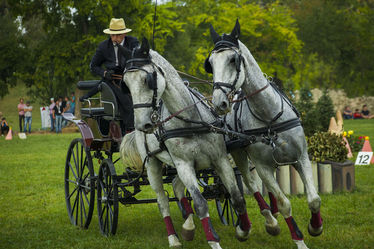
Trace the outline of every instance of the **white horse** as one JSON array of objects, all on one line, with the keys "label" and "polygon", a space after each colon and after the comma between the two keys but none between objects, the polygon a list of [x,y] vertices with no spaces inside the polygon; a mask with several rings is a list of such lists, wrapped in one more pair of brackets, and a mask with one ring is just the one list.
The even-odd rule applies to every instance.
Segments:
[{"label": "white horse", "polygon": [[321,200],[314,186],[311,166],[307,152],[307,146],[304,133],[296,111],[285,96],[275,87],[271,86],[257,63],[246,46],[238,40],[240,33],[240,26],[238,20],[230,35],[225,34],[220,37],[211,25],[210,31],[215,47],[205,62],[205,68],[208,73],[213,73],[214,90],[212,102],[219,113],[224,113],[231,110],[232,97],[240,87],[244,93],[244,103],[248,108],[242,112],[240,119],[236,119],[233,114],[227,118],[232,127],[237,121],[241,123],[240,131],[251,137],[251,144],[245,148],[254,164],[259,175],[264,182],[268,190],[274,194],[277,201],[279,210],[286,220],[292,237],[298,248],[307,248],[303,240],[303,236],[292,216],[290,202],[282,192],[274,177],[274,171],[279,165],[292,164],[298,172],[305,186],[308,204],[312,216],[307,230],[313,237],[322,234],[322,220],[320,214]]},{"label": "white horse", "polygon": [[[236,227],[236,237],[240,240],[248,239],[251,226],[247,213],[244,199],[237,185],[234,172],[231,166],[226,152],[225,143],[222,135],[210,132],[208,126],[202,125],[216,120],[209,110],[197,97],[192,95],[174,68],[158,53],[149,49],[148,41],[144,39],[141,47],[131,51],[120,46],[121,52],[127,57],[127,63],[123,78],[131,93],[134,102],[135,132],[125,136],[125,141],[134,135],[137,150],[145,164],[151,187],[156,193],[160,211],[166,223],[169,238],[177,239],[170,217],[169,203],[163,188],[162,177],[162,163],[176,167],[181,184],[176,184],[182,189],[187,188],[194,202],[195,211],[201,222],[209,245],[213,248],[221,248],[219,244],[219,238],[213,228],[209,215],[207,202],[200,192],[196,174],[197,170],[213,167],[230,194],[233,206],[239,215],[239,223]],[[121,151],[129,156],[130,151],[123,142]],[[159,108],[160,98],[163,102],[163,108]],[[164,122],[159,121],[159,117],[164,118]],[[157,137],[152,133],[156,131]],[[166,122],[165,117],[169,117]]]}]

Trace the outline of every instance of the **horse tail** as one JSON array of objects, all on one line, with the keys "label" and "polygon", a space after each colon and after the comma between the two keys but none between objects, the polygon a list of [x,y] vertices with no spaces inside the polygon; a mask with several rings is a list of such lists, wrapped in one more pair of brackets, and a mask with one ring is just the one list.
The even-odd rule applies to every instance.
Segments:
[{"label": "horse tail", "polygon": [[143,163],[137,148],[135,137],[135,131],[124,136],[124,137],[120,146],[120,153],[121,159],[126,170],[127,167],[136,172],[141,172],[142,170]]}]

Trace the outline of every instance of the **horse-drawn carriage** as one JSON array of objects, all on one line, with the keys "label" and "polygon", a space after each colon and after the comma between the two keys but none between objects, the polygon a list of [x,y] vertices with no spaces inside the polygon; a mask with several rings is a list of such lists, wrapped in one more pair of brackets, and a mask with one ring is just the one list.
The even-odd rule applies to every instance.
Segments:
[{"label": "horse-drawn carriage", "polygon": [[[148,41],[143,39],[142,46],[132,51],[119,47],[127,59],[123,79],[133,96],[137,132],[124,136],[125,141],[130,136],[135,137],[137,149],[143,160],[143,170],[136,172],[128,165],[122,174],[117,174],[114,165],[118,160],[113,161],[113,154],[119,151],[122,138],[121,130],[118,124],[119,117],[116,99],[110,87],[101,82],[80,82],[77,86],[81,89],[89,89],[97,84],[101,84],[100,107],[93,108],[88,98],[89,107],[81,109],[83,120],[75,120],[73,116],[64,116],[79,127],[83,138],[73,140],[69,148],[65,168],[65,194],[68,211],[72,224],[87,228],[90,223],[94,207],[95,189],[97,193],[98,212],[100,229],[106,235],[115,233],[118,220],[118,203],[127,204],[149,203],[157,201],[168,231],[169,246],[180,245],[170,218],[169,202],[178,200],[165,195],[163,185],[178,179],[182,187],[174,193],[181,199],[180,190],[187,188],[194,202],[196,214],[200,219],[208,242],[211,248],[220,248],[219,239],[210,221],[206,199],[214,199],[222,222],[228,224],[226,218],[232,218],[238,240],[244,241],[248,239],[251,226],[246,209],[241,180],[241,175],[249,190],[254,196],[265,219],[265,228],[269,234],[276,235],[280,233],[277,219],[278,207],[288,226],[293,240],[299,249],[307,248],[304,243],[303,236],[291,214],[291,204],[282,192],[274,177],[274,171],[277,167],[288,164],[293,165],[300,175],[305,185],[308,203],[312,216],[307,228],[310,235],[317,236],[321,234],[323,229],[320,213],[320,198],[313,184],[313,178],[304,133],[296,110],[284,94],[265,77],[248,49],[239,41],[240,27],[238,21],[231,34],[219,36],[211,26],[211,33],[215,46],[205,62],[206,71],[214,74],[213,105],[223,113],[228,112],[226,128],[216,127],[215,123],[210,123],[213,114],[209,107],[201,106],[202,98],[195,94],[185,85],[172,65],[156,52],[149,49]],[[269,192],[271,207],[266,204],[257,187],[248,162],[248,156],[255,163],[260,176]],[[232,169],[228,157],[223,134],[233,136],[243,142],[231,154],[241,172]],[[140,186],[149,184],[157,194],[157,199],[138,200],[135,196],[140,192]],[[100,165],[97,175],[93,168],[92,157],[99,159]],[[241,87],[245,96],[236,101],[233,97]],[[165,166],[161,176],[160,170],[162,163],[172,165],[177,169]],[[159,155],[161,142],[166,149],[161,152],[165,156]],[[235,102],[246,103],[240,106],[231,106]],[[237,213],[237,222],[234,222],[234,207]],[[144,165],[149,169],[148,176],[144,173]],[[157,151],[155,158],[148,156]],[[236,108],[240,110],[240,115],[236,115]],[[156,127],[160,133],[153,133]],[[228,130],[231,125],[236,130]],[[185,136],[185,131],[192,135]]]},{"label": "horse-drawn carriage", "polygon": [[[120,122],[121,118],[118,111],[118,104],[112,89],[104,82],[96,81],[80,81],[77,86],[79,90],[88,90],[99,85],[100,93],[100,98],[89,98],[84,101],[88,106],[80,109],[82,119],[78,120],[71,114],[64,114],[64,118],[76,124],[80,131],[82,138],[77,138],[72,141],[68,149],[65,166],[65,196],[68,214],[72,224],[86,229],[90,224],[94,209],[96,195],[99,226],[101,231],[105,235],[115,235],[117,227],[119,203],[126,205],[135,204],[155,203],[158,199],[138,199],[136,195],[141,192],[141,186],[149,184],[145,170],[134,171],[130,165],[115,167],[120,158],[114,159],[119,150],[122,137]],[[219,217],[223,224],[228,225],[232,221],[234,225],[237,218],[230,201],[229,195],[220,179],[212,169],[198,171],[197,175],[203,196],[207,199],[215,201]],[[177,174],[176,169],[165,165],[163,173],[163,184],[170,184]],[[235,170],[237,181],[241,190],[243,190],[240,172]],[[169,201],[178,201],[177,197],[169,197]],[[94,159],[98,160],[99,166],[94,167]],[[99,107],[94,107],[94,102],[99,102]]]}]

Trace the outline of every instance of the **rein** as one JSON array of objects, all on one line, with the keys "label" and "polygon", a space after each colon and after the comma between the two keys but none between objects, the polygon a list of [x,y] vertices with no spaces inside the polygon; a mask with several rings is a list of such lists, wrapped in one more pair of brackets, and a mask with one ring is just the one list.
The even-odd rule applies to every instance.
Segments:
[{"label": "rein", "polygon": [[252,93],[238,99],[230,101],[233,103],[240,102],[257,94],[266,89],[270,84],[269,82],[268,84],[267,84],[262,88]]}]

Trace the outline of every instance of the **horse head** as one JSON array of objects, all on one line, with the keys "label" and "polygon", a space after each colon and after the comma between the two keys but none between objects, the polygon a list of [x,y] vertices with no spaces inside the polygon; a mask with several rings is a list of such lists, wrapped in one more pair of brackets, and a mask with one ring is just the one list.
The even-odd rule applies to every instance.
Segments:
[{"label": "horse head", "polygon": [[241,53],[238,39],[240,35],[240,25],[237,19],[235,26],[230,34],[224,34],[220,37],[211,24],[210,29],[210,34],[215,46],[205,61],[204,65],[206,72],[213,74],[213,97],[212,101],[218,113],[223,114],[227,112],[231,109],[231,101],[236,92],[242,85],[245,79],[245,73],[243,59]]},{"label": "horse head", "polygon": [[160,99],[165,89],[166,83],[162,69],[152,62],[148,40],[144,38],[140,47],[134,48],[132,51],[119,45],[120,52],[126,57],[126,64],[123,76],[123,80],[131,92],[133,102],[135,122],[135,128],[146,133],[152,133],[156,127],[160,117]]}]

